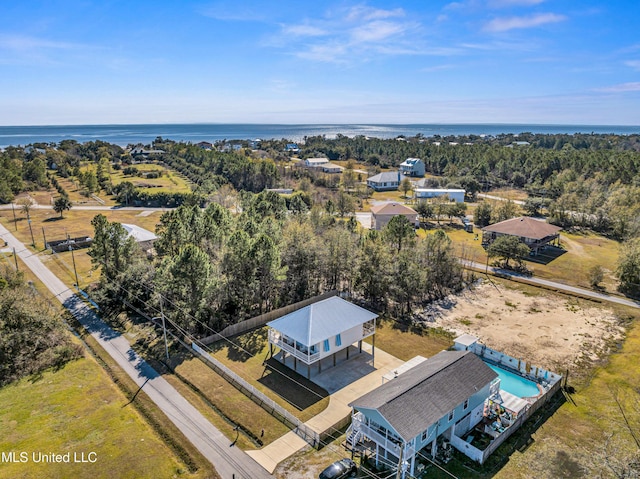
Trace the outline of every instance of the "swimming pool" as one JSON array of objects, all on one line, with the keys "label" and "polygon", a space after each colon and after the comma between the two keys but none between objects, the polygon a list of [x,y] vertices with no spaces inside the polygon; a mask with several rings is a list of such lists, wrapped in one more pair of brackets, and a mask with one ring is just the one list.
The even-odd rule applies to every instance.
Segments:
[{"label": "swimming pool", "polygon": [[500,388],[512,394],[521,398],[537,396],[540,392],[536,383],[492,364],[486,364],[498,374],[501,382]]}]

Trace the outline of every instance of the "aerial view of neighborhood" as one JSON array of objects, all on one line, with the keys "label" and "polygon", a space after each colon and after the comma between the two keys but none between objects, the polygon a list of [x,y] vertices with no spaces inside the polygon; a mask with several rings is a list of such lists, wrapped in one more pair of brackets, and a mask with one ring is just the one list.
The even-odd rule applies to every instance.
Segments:
[{"label": "aerial view of neighborhood", "polygon": [[429,4],[409,0],[394,2],[296,4],[142,1],[125,5],[88,1],[64,7],[43,1],[8,7],[0,40],[0,478],[342,479],[555,478],[638,479],[640,475],[640,130],[640,46],[634,34],[640,7],[630,2],[587,2],[579,12],[541,0],[480,0]]}]

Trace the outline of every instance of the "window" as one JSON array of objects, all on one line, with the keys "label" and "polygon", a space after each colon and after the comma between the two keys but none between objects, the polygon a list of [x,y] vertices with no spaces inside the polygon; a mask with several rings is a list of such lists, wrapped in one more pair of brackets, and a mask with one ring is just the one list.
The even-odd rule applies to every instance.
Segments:
[{"label": "window", "polygon": [[421,437],[421,441],[423,442],[427,439],[428,435],[428,430],[426,430],[422,432]]},{"label": "window", "polygon": [[468,399],[464,401],[463,408],[465,410],[467,409],[469,404],[469,400]]},{"label": "window", "polygon": [[330,350],[330,346],[329,339],[325,339],[323,345],[324,343],[324,351],[327,352]]},{"label": "window", "polygon": [[449,422],[453,420],[454,416],[454,411],[451,411],[448,416],[448,420]]},{"label": "window", "polygon": [[336,337],[335,342],[336,346],[341,346],[341,335],[340,334],[336,335]]}]

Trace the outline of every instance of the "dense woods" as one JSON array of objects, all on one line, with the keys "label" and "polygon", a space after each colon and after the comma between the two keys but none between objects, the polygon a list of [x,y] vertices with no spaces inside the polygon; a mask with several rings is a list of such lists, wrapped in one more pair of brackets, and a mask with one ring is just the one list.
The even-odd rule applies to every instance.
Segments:
[{"label": "dense woods", "polygon": [[280,306],[308,298],[328,290],[338,289],[376,308],[399,315],[411,312],[413,306],[445,295],[464,286],[462,270],[450,247],[450,242],[445,233],[439,230],[421,241],[404,218],[391,222],[384,231],[356,232],[352,222],[341,220],[315,205],[307,216],[287,209],[285,199],[272,192],[242,195],[242,214],[235,216],[218,204],[212,202],[205,210],[194,206],[183,206],[163,214],[158,226],[157,257],[150,260],[143,256],[117,223],[110,223],[101,215],[94,217],[95,239],[90,254],[103,273],[98,296],[103,307],[121,309],[123,300],[156,316],[161,293],[164,313],[190,333],[204,334]]},{"label": "dense woods", "polygon": [[54,308],[31,287],[25,283],[22,275],[3,267],[0,271],[0,386],[30,374],[38,373],[52,367],[60,367],[70,360],[82,355],[82,347],[72,342],[58,310]]}]

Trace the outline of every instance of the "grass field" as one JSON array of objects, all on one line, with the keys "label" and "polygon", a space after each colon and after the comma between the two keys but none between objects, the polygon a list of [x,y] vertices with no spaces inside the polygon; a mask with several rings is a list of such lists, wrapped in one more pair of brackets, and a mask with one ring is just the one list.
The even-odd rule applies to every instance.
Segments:
[{"label": "grass field", "polygon": [[187,193],[191,192],[190,182],[183,176],[177,172],[163,165],[154,163],[140,163],[132,166],[138,169],[142,174],[154,171],[162,173],[159,178],[148,179],[143,176],[130,176],[124,175],[122,170],[112,170],[110,174],[111,182],[115,186],[125,181],[129,181],[137,187],[150,192],[160,192]]},{"label": "grass field", "polygon": [[268,342],[266,336],[267,327],[265,327],[234,337],[228,342],[220,342],[211,346],[213,356],[260,390],[291,412],[304,422],[328,407],[329,401],[328,393],[301,375],[275,362],[270,362],[270,367],[265,367],[263,363],[268,355]]},{"label": "grass field", "polygon": [[[108,478],[207,477],[201,474],[191,474],[144,420],[93,359],[89,357],[73,361],[60,370],[47,372],[36,378],[25,379],[0,389],[0,451],[28,452],[30,459],[28,463],[0,463],[0,476],[17,478],[66,477],[89,478]],[[49,453],[95,453],[97,461],[93,464],[33,463],[31,453]]]},{"label": "grass field", "polygon": [[[537,259],[545,260],[544,252],[538,258],[532,257],[524,263],[532,271],[534,276],[584,288],[590,289],[589,274],[590,269],[597,265],[601,266],[605,272],[602,286],[609,294],[615,294],[618,282],[614,275],[619,253],[619,243],[594,233],[575,233],[561,232],[560,237],[560,242],[564,252],[550,261],[546,264],[537,262]],[[442,225],[455,246],[457,255],[484,265],[487,261],[487,254],[481,243],[481,231],[475,228],[474,233],[466,233],[459,225],[449,226],[445,220]],[[434,230],[419,230],[419,235],[423,236]],[[478,240],[474,239],[477,232]]]}]

